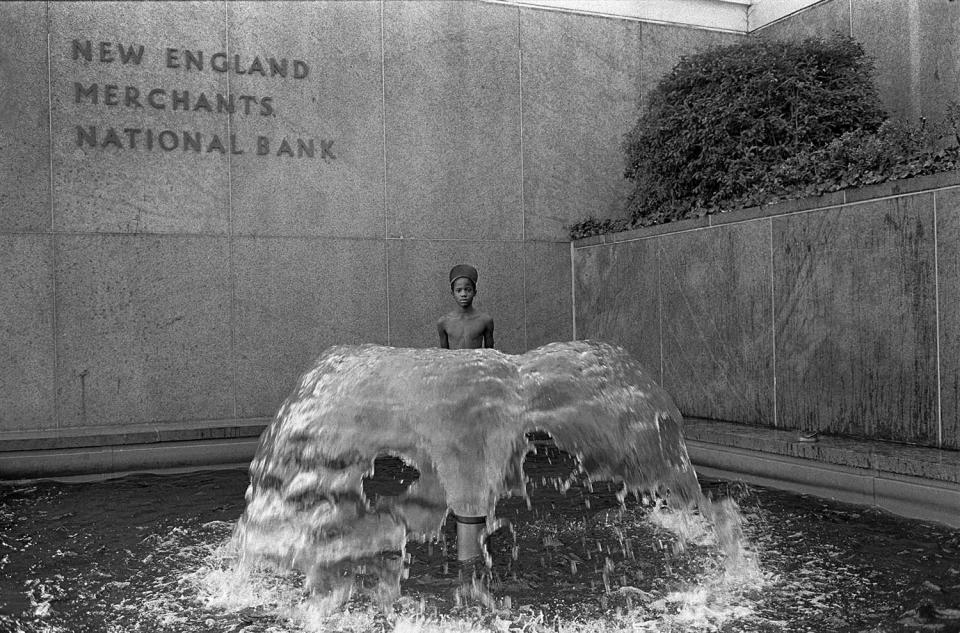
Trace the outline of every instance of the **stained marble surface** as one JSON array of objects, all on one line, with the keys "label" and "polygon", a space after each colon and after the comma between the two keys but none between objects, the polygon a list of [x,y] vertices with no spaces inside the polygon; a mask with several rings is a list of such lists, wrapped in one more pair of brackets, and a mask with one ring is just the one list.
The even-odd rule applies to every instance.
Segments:
[{"label": "stained marble surface", "polygon": [[538,242],[530,241],[523,243],[524,285],[526,349],[532,349],[551,342],[572,340],[573,336],[573,303],[571,293],[571,256],[569,243],[557,242]]},{"label": "stained marble surface", "polygon": [[939,324],[940,402],[941,436],[944,447],[960,449],[960,188],[935,192],[937,244],[937,279]]},{"label": "stained marble surface", "polygon": [[66,235],[57,237],[56,286],[56,381],[62,427],[119,425],[176,420],[217,419],[233,417],[236,410],[231,348],[231,286],[229,278],[229,246],[226,238],[206,237]]},{"label": "stained marble surface", "polygon": [[862,44],[866,53],[874,59],[877,70],[875,81],[884,104],[891,114],[908,122],[917,123],[923,116],[930,125],[940,121],[950,100],[956,100],[958,95],[956,78],[960,68],[960,52],[956,45],[960,30],[960,7],[954,2],[926,2],[919,0],[892,2],[885,0],[860,0],[852,3],[852,36]]},{"label": "stained marble surface", "polygon": [[933,195],[928,193],[773,219],[773,248],[778,422],[782,426],[937,445],[937,403],[936,284],[934,274]]},{"label": "stained marble surface", "polygon": [[661,274],[664,386],[673,396],[682,412],[720,419],[772,425],[774,420],[773,339],[771,315],[770,220],[753,222],[662,236],[659,243]]},{"label": "stained marble surface", "polygon": [[575,252],[576,269],[575,288],[577,315],[577,336],[582,339],[593,338],[624,346],[663,386],[662,357],[662,334],[660,324],[661,300],[659,278],[660,274],[657,238],[601,247],[581,249]]}]

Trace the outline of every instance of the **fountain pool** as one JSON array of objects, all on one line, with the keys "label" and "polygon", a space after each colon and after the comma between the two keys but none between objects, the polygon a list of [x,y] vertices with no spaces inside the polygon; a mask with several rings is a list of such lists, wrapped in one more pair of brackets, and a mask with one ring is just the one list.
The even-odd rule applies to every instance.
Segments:
[{"label": "fountain pool", "polygon": [[[611,487],[595,482],[592,492],[580,479],[564,493],[540,482],[576,472],[572,458],[551,446],[541,446],[525,460],[532,507],[517,498],[501,500],[496,514],[513,522],[516,540],[507,532],[494,533],[491,588],[501,608],[489,610],[455,603],[456,563],[454,552],[441,543],[408,545],[410,576],[402,582],[403,594],[390,625],[375,606],[358,597],[333,616],[319,616],[304,599],[301,575],[263,575],[241,581],[230,575],[223,549],[244,509],[243,493],[250,480],[245,469],[173,475],[137,475],[101,482],[0,485],[0,631],[91,633],[145,631],[161,633],[343,631],[523,631],[805,631],[855,633],[959,630],[960,614],[960,531],[905,519],[866,508],[729,482],[700,481],[707,492],[735,498],[740,505],[744,531],[759,564],[759,573],[724,585],[721,552],[709,542],[699,542],[693,521],[686,550],[674,552],[677,514],[629,499],[622,510]],[[394,494],[404,487],[413,473],[396,459],[382,459],[364,485],[371,497]],[[448,519],[442,535],[451,540],[456,526]]]}]

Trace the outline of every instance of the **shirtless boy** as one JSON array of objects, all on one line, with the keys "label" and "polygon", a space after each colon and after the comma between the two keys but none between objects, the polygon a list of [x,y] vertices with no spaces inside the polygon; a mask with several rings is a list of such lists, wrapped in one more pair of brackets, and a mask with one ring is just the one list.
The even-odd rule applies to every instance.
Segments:
[{"label": "shirtless boy", "polygon": [[494,325],[493,318],[473,307],[473,301],[476,295],[477,270],[470,265],[460,264],[452,268],[450,272],[451,291],[457,304],[458,308],[438,319],[438,330],[441,347],[447,349],[461,349],[494,348]]}]

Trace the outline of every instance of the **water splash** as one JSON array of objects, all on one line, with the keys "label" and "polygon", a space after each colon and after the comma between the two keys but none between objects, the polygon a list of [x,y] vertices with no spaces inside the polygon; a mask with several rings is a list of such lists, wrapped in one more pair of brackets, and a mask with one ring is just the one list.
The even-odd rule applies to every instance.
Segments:
[{"label": "water splash", "polygon": [[[519,356],[488,350],[402,349],[371,345],[333,347],[301,379],[263,436],[251,467],[246,509],[234,534],[242,564],[266,560],[283,569],[298,569],[305,575],[307,587],[332,608],[346,600],[357,587],[385,607],[398,597],[406,540],[429,541],[438,535],[448,509],[461,516],[487,516],[488,532],[495,527],[494,508],[498,499],[512,494],[527,496],[522,465],[530,446],[528,432],[547,431],[559,447],[576,456],[588,481],[607,480],[622,486],[619,495],[656,493],[676,509],[695,505],[714,524],[726,550],[734,554],[740,531],[735,508],[713,503],[702,496],[682,438],[680,413],[667,395],[623,349],[595,341],[553,343]],[[372,471],[375,458],[385,454],[398,456],[419,470],[419,479],[398,497],[379,497],[374,504],[363,494],[362,479]]]}]

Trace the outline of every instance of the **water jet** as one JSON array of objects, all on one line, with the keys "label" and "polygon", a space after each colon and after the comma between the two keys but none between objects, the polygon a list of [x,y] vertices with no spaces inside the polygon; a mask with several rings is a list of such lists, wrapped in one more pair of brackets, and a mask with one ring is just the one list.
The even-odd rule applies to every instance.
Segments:
[{"label": "water jet", "polygon": [[[357,575],[377,579],[371,594],[387,604],[398,595],[406,541],[435,539],[449,510],[457,517],[461,561],[484,554],[479,539],[482,530],[493,530],[495,502],[506,495],[527,495],[522,466],[531,445],[526,434],[538,430],[549,434],[558,447],[576,456],[587,478],[618,483],[621,502],[629,493],[660,493],[678,508],[695,504],[710,511],[732,539],[738,522],[703,499],[683,442],[680,414],[670,397],[624,349],[592,340],[550,344],[516,356],[489,349],[464,350],[408,349],[369,345],[332,347],[304,374],[264,434],[250,467],[251,481],[235,535],[244,559],[269,560],[282,567],[300,569],[314,591],[342,601],[352,593]],[[381,497],[374,504],[363,494],[362,479],[372,471],[375,458],[385,454],[399,457],[419,471],[419,479],[397,497]]]}]

